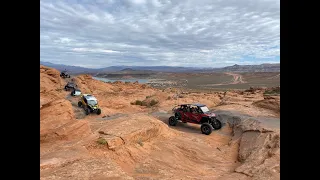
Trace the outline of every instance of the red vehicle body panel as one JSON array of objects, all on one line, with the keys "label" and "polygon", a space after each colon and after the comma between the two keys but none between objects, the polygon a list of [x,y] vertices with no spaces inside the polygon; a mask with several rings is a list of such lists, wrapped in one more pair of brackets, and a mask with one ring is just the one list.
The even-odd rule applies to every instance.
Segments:
[{"label": "red vehicle body panel", "polygon": [[206,113],[192,112],[191,113],[189,108],[185,109],[181,108],[184,106],[189,107],[189,105],[181,105],[180,107],[174,110],[175,115],[176,113],[180,114],[181,119],[182,120],[180,121],[193,123],[200,124],[202,118],[205,117],[213,117],[216,115],[213,113],[209,113],[211,112]]}]

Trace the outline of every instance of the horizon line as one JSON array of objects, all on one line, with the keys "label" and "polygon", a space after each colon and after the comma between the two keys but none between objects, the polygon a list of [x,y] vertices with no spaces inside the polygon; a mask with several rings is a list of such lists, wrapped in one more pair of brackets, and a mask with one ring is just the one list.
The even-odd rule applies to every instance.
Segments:
[{"label": "horizon line", "polygon": [[269,63],[253,64],[242,64],[244,65],[235,64],[227,66],[219,67],[198,67],[182,66],[168,66],[164,65],[148,66],[149,65],[144,66],[128,65],[114,65],[98,68],[94,68],[79,66],[74,65],[58,64],[46,61],[41,61],[40,59],[40,66],[42,62],[43,63],[50,63],[54,65],[58,65],[69,66],[77,67],[89,69],[101,69],[111,67],[123,66],[132,67],[173,67],[190,68],[199,69],[203,69],[212,68],[210,69],[219,68],[223,68],[232,66],[237,65],[242,66],[255,65],[272,64],[280,64],[280,62],[276,63]]}]

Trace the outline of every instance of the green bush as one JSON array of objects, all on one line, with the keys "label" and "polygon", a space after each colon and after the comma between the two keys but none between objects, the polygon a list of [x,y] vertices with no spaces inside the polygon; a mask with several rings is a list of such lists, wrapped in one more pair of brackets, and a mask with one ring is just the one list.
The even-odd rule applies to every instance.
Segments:
[{"label": "green bush", "polygon": [[107,141],[103,138],[99,138],[97,141],[97,143],[103,145],[107,144]]},{"label": "green bush", "polygon": [[148,105],[146,101],[142,101],[141,106],[147,106]]},{"label": "green bush", "polygon": [[280,94],[280,92],[275,90],[266,90],[263,94],[267,95],[271,95]]},{"label": "green bush", "polygon": [[157,101],[153,99],[152,101],[151,99],[150,106],[154,106],[154,105],[158,104],[158,101]]},{"label": "green bush", "polygon": [[142,105],[142,101],[138,100],[136,100],[135,105],[140,105],[141,106]]},{"label": "green bush", "polygon": [[154,100],[149,101],[151,102],[149,104],[145,99],[144,101],[136,100],[135,102],[131,102],[132,105],[137,105],[149,107],[153,106],[159,103],[157,102],[159,101],[152,99]]},{"label": "green bush", "polygon": [[140,139],[136,142],[141,146],[143,146],[143,143],[141,139]]}]

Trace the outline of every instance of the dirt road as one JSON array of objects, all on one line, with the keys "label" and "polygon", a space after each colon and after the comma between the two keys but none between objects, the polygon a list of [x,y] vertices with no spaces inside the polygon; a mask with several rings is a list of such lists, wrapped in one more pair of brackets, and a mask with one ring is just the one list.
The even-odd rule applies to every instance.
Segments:
[{"label": "dirt road", "polygon": [[221,83],[217,84],[212,84],[200,85],[204,87],[207,86],[220,86],[224,85],[239,84],[243,84],[248,82],[244,81],[242,75],[234,73],[223,73],[230,76],[233,76],[232,81],[230,82]]},{"label": "dirt road", "polygon": [[[246,83],[244,80],[243,82],[242,75],[233,73],[224,73],[231,76],[233,76],[233,81],[230,83],[228,84],[239,84]],[[225,85],[227,85],[226,83]]]}]

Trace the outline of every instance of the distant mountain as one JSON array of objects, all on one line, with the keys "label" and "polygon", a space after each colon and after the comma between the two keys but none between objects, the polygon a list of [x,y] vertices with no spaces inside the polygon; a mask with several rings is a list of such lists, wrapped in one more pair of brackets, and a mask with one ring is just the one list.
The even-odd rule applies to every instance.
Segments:
[{"label": "distant mountain", "polygon": [[269,64],[251,65],[238,65],[236,64],[232,66],[225,67],[220,69],[223,72],[227,71],[234,72],[280,72],[280,63],[276,63],[278,64]]},{"label": "distant mountain", "polygon": [[202,68],[183,67],[182,67],[164,66],[112,66],[108,67],[100,69],[103,72],[108,72],[125,71],[148,71],[165,72],[187,72],[195,70],[201,70]]},{"label": "distant mountain", "polygon": [[40,64],[48,67],[54,68],[60,71],[67,70],[68,72],[68,73],[72,74],[87,73],[91,74],[93,73],[97,73],[100,71],[97,69],[93,69],[87,68],[76,66],[72,66],[60,64],[56,64],[48,62],[44,62],[40,61]]},{"label": "distant mountain", "polygon": [[136,71],[134,69],[130,68],[126,68],[124,69],[120,70],[122,71]]},{"label": "distant mountain", "polygon": [[61,71],[66,69],[70,74],[89,73],[87,74],[115,73],[119,73],[123,74],[128,73],[137,73],[168,72],[199,72],[197,73],[205,72],[280,72],[280,63],[275,64],[271,64],[249,65],[237,65],[229,66],[221,68],[207,68],[209,67],[203,68],[190,67],[166,66],[112,66],[104,68],[95,69],[76,66],[72,66],[59,64],[55,64],[48,62],[41,62],[40,60],[40,64],[57,69],[57,70]]}]

